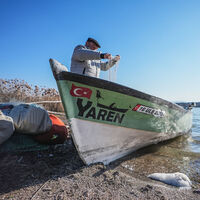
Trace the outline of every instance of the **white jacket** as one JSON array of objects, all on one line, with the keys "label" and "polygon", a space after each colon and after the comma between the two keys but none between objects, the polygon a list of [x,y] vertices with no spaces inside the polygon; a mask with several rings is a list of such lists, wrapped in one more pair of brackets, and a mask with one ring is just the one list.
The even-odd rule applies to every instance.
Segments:
[{"label": "white jacket", "polygon": [[82,74],[93,77],[95,77],[99,78],[100,72],[100,70],[106,71],[114,65],[115,65],[117,61],[113,59],[110,59],[112,60],[106,62],[102,62],[100,56],[101,52],[96,51],[88,49],[87,47],[82,45],[79,45],[75,47],[71,60],[71,72],[75,73]]}]

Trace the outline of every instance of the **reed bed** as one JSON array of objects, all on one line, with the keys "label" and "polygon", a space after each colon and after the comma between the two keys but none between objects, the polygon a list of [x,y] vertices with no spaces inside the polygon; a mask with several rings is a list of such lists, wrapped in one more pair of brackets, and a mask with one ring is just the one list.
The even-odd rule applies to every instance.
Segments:
[{"label": "reed bed", "polygon": [[27,83],[26,81],[18,79],[0,79],[0,102],[20,102],[29,103],[33,102],[41,105],[47,110],[57,112],[64,112],[59,93],[56,89],[52,88],[48,88],[35,85],[34,86]]}]

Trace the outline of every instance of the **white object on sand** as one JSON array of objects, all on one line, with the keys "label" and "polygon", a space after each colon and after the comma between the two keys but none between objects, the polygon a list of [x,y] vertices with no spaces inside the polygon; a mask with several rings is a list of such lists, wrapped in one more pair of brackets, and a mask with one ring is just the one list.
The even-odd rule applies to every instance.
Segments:
[{"label": "white object on sand", "polygon": [[192,184],[190,180],[186,175],[182,173],[177,172],[175,173],[155,173],[148,175],[149,178],[163,182],[167,184],[172,185],[178,187],[188,187],[190,188]]}]

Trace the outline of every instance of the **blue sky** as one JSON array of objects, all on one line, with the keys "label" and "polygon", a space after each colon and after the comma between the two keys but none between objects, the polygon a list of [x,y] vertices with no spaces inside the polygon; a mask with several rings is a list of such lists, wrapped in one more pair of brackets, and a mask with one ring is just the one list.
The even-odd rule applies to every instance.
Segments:
[{"label": "blue sky", "polygon": [[[52,75],[48,61],[50,57],[58,60],[69,68],[72,53],[75,46],[79,44],[84,44],[88,37],[92,37],[98,40],[102,47],[99,51],[111,53],[113,55],[120,54],[121,58],[117,73],[117,82],[140,91],[172,101],[200,101],[200,91],[198,88],[200,84],[200,5],[200,0],[102,0],[100,1],[90,0],[0,0],[0,78],[7,79],[11,79],[16,78],[24,80],[30,84],[52,88],[57,88],[56,83]],[[101,77],[103,78],[107,76],[103,71]]]}]

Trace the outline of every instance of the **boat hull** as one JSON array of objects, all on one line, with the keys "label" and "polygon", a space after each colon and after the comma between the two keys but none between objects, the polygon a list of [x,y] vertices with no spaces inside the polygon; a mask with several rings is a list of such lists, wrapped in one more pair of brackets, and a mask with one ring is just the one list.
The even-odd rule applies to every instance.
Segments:
[{"label": "boat hull", "polygon": [[185,110],[179,106],[170,102],[164,100],[121,85],[100,79],[94,78],[72,73],[59,69],[59,64],[52,61],[50,62],[56,80],[61,98],[67,117],[70,122],[71,126],[73,140],[80,156],[85,164],[100,162],[107,164],[142,147],[179,136],[186,133],[191,129],[192,119],[191,112]]},{"label": "boat hull", "polygon": [[164,140],[171,139],[172,137],[163,133],[158,133],[147,131],[117,126],[112,125],[108,124],[104,124],[80,119],[72,118],[71,121],[71,126],[73,131],[72,135],[79,153],[81,157],[85,164],[89,164],[93,163],[102,162],[105,164],[109,164],[110,162],[122,157],[136,150],[148,145],[157,143]]}]

